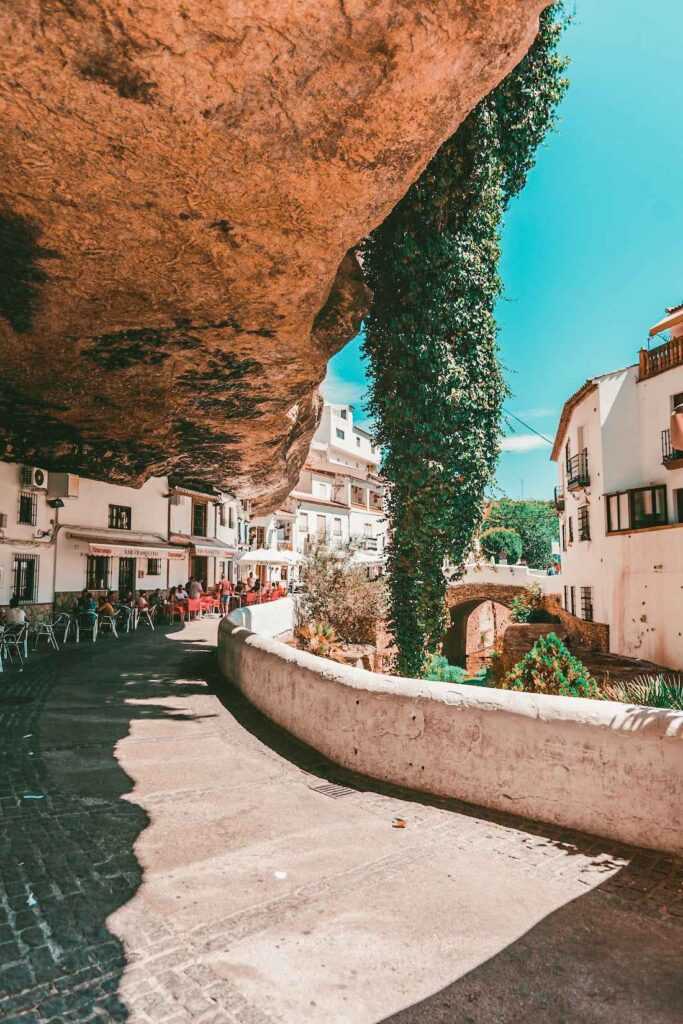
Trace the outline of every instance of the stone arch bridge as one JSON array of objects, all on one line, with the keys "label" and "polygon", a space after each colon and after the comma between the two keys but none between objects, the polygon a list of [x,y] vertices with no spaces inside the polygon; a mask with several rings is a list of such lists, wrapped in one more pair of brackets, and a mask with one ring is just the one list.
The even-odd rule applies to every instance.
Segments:
[{"label": "stone arch bridge", "polygon": [[557,614],[559,603],[556,593],[559,589],[557,578],[524,566],[514,565],[497,565],[476,563],[467,566],[465,574],[462,579],[450,585],[447,592],[447,603],[449,614],[449,625],[444,641],[444,654],[451,664],[465,665],[467,654],[467,624],[471,613],[484,602],[491,601],[509,608],[514,598],[518,597],[536,583],[541,589],[549,609]]}]

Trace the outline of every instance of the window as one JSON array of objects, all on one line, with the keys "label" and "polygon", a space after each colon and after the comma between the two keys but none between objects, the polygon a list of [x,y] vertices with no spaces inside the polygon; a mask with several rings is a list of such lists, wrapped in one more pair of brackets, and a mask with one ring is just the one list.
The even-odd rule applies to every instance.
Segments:
[{"label": "window", "polygon": [[344,430],[340,428],[336,428],[336,438],[344,440],[345,438],[345,432]]},{"label": "window", "polygon": [[300,533],[307,534],[309,530],[309,522],[307,513],[300,513],[298,517],[298,526]]},{"label": "window", "polygon": [[361,446],[361,440],[359,436],[356,436],[356,446],[359,447]]},{"label": "window", "polygon": [[665,484],[656,486],[640,488],[614,494],[606,495],[607,521],[607,532],[642,529],[667,523],[666,490]]},{"label": "window", "polygon": [[148,558],[147,563],[147,575],[154,576],[161,575],[161,559],[157,558]]},{"label": "window", "polygon": [[365,500],[364,491],[362,487],[356,485],[352,485],[351,490],[351,502],[356,505],[361,505],[365,506],[366,502]]},{"label": "window", "polygon": [[222,526],[226,526],[226,508],[225,504],[221,503],[215,507],[217,507],[217,511],[218,525]]},{"label": "window", "polygon": [[321,536],[325,536],[326,530],[326,517],[323,515],[317,515],[317,534]]},{"label": "window", "polygon": [[231,504],[228,508],[228,522],[227,524],[230,529],[233,529],[235,520],[234,513],[234,508]]},{"label": "window", "polygon": [[340,416],[343,420],[347,420],[347,411],[346,409],[342,409],[341,411],[340,409]]},{"label": "window", "polygon": [[35,526],[37,521],[37,495],[32,492],[21,492],[19,496],[18,523]]},{"label": "window", "polygon": [[674,495],[676,514],[677,522],[683,523],[683,489],[678,489],[674,491]]},{"label": "window", "polygon": [[653,525],[665,524],[667,520],[666,511],[666,486],[642,488],[630,492],[631,527],[637,529]]},{"label": "window", "polygon": [[573,520],[571,516],[567,516],[568,530],[568,541],[570,545],[573,544],[574,539],[573,524]]},{"label": "window", "polygon": [[576,615],[575,589],[572,585],[569,589],[570,595],[570,611],[572,615]]},{"label": "window", "polygon": [[578,535],[579,541],[590,541],[590,534],[589,506],[585,505],[578,508]]},{"label": "window", "polygon": [[593,621],[592,587],[588,586],[582,586],[580,589],[581,611],[582,618],[587,621]]},{"label": "window", "polygon": [[20,602],[33,602],[37,599],[38,583],[38,574],[39,556],[33,555],[15,554],[13,566],[13,592]]},{"label": "window", "polygon": [[325,481],[314,480],[312,486],[312,492],[315,497],[323,498],[329,500],[331,496],[331,485]]},{"label": "window", "polygon": [[207,504],[204,502],[199,502],[193,501],[192,510],[192,535],[207,537]]},{"label": "window", "polygon": [[561,527],[562,549],[565,553],[567,550],[566,527],[565,523],[562,521]]},{"label": "window", "polygon": [[333,533],[335,537],[342,537],[342,522],[341,518],[335,517],[333,521]]},{"label": "window", "polygon": [[672,411],[683,404],[683,392],[676,394],[672,396],[671,401],[671,407]]},{"label": "window", "polygon": [[109,589],[110,583],[111,558],[102,556],[87,556],[86,563],[86,580],[85,585],[88,590],[102,590]]},{"label": "window", "polygon": [[563,606],[565,610],[569,611],[569,587],[565,584],[563,590],[564,591]]},{"label": "window", "polygon": [[127,530],[131,530],[132,514],[131,507],[115,505],[109,505],[109,512],[108,527],[114,529]]}]

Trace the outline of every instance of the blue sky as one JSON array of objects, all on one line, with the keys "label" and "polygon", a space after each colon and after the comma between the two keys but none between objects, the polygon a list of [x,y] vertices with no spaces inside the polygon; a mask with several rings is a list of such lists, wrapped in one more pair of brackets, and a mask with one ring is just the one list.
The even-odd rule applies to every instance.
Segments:
[{"label": "blue sky", "polygon": [[[500,354],[512,394],[505,407],[540,432],[552,438],[563,401],[587,378],[634,362],[651,326],[667,306],[683,301],[683,165],[681,41],[683,37],[683,2],[679,0],[576,0],[576,20],[565,34],[563,49],[571,58],[569,93],[561,106],[559,127],[542,148],[524,193],[510,207],[504,228],[502,274],[506,289],[498,308]],[[515,421],[510,421],[498,470],[498,487],[510,497],[550,497],[556,469],[549,461],[549,446]],[[324,391],[332,401],[352,401],[360,412],[366,385],[359,339],[354,339],[331,361]]]}]

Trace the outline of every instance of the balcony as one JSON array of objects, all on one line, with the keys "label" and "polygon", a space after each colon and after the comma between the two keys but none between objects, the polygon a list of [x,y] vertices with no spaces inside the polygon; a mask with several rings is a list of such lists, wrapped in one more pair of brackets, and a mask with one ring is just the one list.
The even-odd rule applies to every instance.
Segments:
[{"label": "balcony", "polygon": [[683,451],[672,448],[670,429],[661,430],[661,440],[662,462],[665,467],[670,470],[683,468]]},{"label": "balcony", "polygon": [[680,336],[650,350],[641,349],[639,355],[639,381],[646,380],[674,367],[683,364],[683,336]]},{"label": "balcony", "polygon": [[588,465],[588,456],[587,449],[584,448],[581,452],[567,459],[566,468],[567,486],[568,490],[575,490],[589,485],[590,479]]},{"label": "balcony", "polygon": [[565,499],[564,490],[559,487],[554,487],[554,504],[557,511],[563,511],[565,508]]}]

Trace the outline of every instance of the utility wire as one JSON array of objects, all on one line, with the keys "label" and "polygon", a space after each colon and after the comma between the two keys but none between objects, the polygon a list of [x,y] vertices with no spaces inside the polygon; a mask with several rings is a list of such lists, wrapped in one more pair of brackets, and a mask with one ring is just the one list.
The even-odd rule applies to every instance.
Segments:
[{"label": "utility wire", "polygon": [[546,436],[520,418],[520,417],[506,409],[503,409],[504,414],[511,417],[533,433],[540,437],[543,441],[552,446],[554,442]]}]

